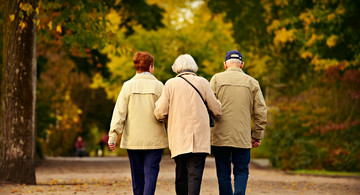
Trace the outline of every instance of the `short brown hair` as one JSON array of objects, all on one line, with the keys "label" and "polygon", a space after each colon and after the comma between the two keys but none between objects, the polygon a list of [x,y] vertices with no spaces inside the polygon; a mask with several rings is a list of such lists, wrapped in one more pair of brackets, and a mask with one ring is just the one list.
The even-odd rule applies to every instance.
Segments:
[{"label": "short brown hair", "polygon": [[134,56],[133,60],[134,66],[136,71],[139,71],[144,72],[149,70],[149,67],[153,65],[154,61],[154,57],[148,52],[144,51],[145,52],[137,52]]}]

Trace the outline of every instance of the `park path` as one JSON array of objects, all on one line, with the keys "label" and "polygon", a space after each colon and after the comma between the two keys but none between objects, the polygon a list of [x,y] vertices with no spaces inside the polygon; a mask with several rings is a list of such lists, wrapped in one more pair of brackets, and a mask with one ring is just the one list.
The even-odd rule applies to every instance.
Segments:
[{"label": "park path", "polygon": [[[102,194],[132,194],[131,185],[131,178],[128,159],[125,157],[100,157],[96,158],[92,157],[79,158],[75,157],[59,157],[57,158],[48,158],[40,162],[36,170],[36,176],[38,185],[34,186],[24,185],[0,185],[0,194]],[[360,194],[360,178],[352,177],[331,177],[309,176],[296,175],[288,174],[282,171],[274,170],[260,167],[257,163],[252,162],[250,168],[250,174],[247,191],[247,195],[268,194],[304,194],[308,195],[317,194],[327,194],[356,195]],[[155,195],[170,195],[175,194],[174,188],[175,164],[169,156],[164,156],[161,165],[156,191]],[[215,163],[213,157],[208,157],[206,163],[201,190],[201,195],[214,195],[218,194],[218,190],[215,167]]]}]

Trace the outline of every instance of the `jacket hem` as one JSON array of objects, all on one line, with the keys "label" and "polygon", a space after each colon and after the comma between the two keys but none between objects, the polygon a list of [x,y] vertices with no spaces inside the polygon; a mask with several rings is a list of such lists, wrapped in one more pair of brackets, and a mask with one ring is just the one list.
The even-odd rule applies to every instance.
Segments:
[{"label": "jacket hem", "polygon": [[159,149],[164,149],[168,147],[169,146],[124,146],[120,145],[120,148],[125,149],[131,149],[140,150],[144,150]]}]

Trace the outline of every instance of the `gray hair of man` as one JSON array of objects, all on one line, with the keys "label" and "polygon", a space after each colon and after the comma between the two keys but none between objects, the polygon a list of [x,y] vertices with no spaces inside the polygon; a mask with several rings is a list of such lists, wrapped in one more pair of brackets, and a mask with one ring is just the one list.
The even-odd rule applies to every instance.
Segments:
[{"label": "gray hair of man", "polygon": [[185,54],[178,56],[178,57],[175,61],[172,67],[172,70],[176,73],[178,74],[182,72],[182,71],[186,71],[197,72],[198,68],[198,67],[195,61],[191,55],[187,54]]},{"label": "gray hair of man", "polygon": [[226,64],[229,66],[239,66],[240,67],[242,63],[243,62],[238,59],[230,59],[226,61]]}]

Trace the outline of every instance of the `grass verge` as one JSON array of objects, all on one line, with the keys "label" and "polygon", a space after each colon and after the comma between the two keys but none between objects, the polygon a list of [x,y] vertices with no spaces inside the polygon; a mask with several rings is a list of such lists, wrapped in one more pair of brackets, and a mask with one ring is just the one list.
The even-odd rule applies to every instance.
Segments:
[{"label": "grass verge", "polygon": [[289,173],[296,174],[312,175],[327,176],[351,176],[360,177],[360,172],[339,172],[335,171],[317,170],[296,170],[292,171],[289,171]]}]

